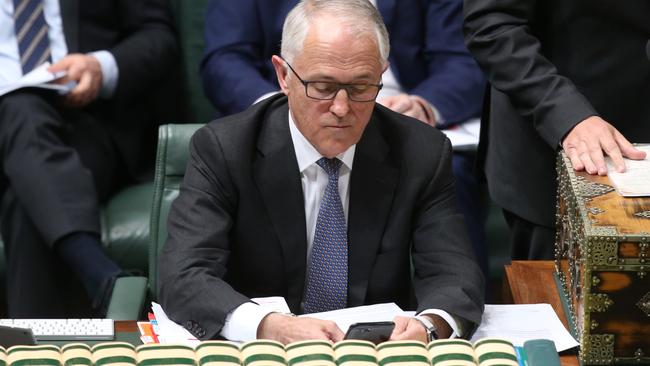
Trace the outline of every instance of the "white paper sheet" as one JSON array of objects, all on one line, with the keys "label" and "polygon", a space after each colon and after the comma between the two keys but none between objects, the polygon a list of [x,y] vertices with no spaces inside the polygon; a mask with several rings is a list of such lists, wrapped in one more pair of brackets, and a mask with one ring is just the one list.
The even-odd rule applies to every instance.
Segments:
[{"label": "white paper sheet", "polygon": [[47,70],[51,63],[46,62],[31,71],[15,82],[0,87],[0,96],[18,89],[28,87],[36,87],[57,90],[64,93],[70,91],[75,85],[74,83],[62,84],[57,84],[49,83],[66,75],[66,72],[62,71],[63,72],[52,73]]},{"label": "white paper sheet", "polygon": [[646,158],[643,160],[638,160],[624,159],[626,167],[626,172],[620,173],[615,170],[612,160],[608,157],[606,159],[609,178],[618,193],[622,196],[628,197],[643,196],[650,196],[650,145],[637,145],[636,148],[646,152]]},{"label": "white paper sheet", "polygon": [[185,328],[169,319],[163,309],[158,303],[152,302],[152,310],[155,316],[158,326],[158,335],[159,343],[164,344],[174,343],[195,346],[201,342],[189,332]]},{"label": "white paper sheet", "polygon": [[491,337],[496,337],[509,340],[516,346],[522,347],[525,341],[535,339],[549,339],[553,341],[558,352],[575,347],[579,345],[564,326],[550,304],[524,304],[520,305],[486,305],[481,324],[471,339],[472,342],[482,338]]},{"label": "white paper sheet", "polygon": [[456,125],[449,129],[441,130],[450,140],[452,144],[452,148],[455,150],[475,150],[478,146],[480,131],[480,119],[473,119],[462,124]]}]

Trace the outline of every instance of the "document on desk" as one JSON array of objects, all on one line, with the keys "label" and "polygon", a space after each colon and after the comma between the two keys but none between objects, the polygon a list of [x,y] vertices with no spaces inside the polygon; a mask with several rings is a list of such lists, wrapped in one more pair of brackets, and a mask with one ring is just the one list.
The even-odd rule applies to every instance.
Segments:
[{"label": "document on desk", "polygon": [[628,197],[633,197],[650,196],[650,144],[645,144],[634,146],[638,149],[646,152],[646,158],[643,160],[638,160],[624,159],[626,170],[624,173],[620,173],[615,170],[611,158],[606,157],[609,178],[616,190],[621,196]]},{"label": "document on desk", "polygon": [[558,352],[573,348],[579,345],[564,326],[550,304],[523,304],[521,305],[486,305],[481,324],[471,339],[472,342],[486,337],[496,337],[510,340],[515,346],[522,347],[525,341],[536,339],[548,339],[553,341]]},{"label": "document on desk", "polygon": [[345,334],[351,324],[362,322],[392,321],[395,316],[411,316],[414,312],[405,312],[398,306],[394,303],[384,303],[378,304],[361,306],[325,312],[300,315],[302,316],[334,321]]}]

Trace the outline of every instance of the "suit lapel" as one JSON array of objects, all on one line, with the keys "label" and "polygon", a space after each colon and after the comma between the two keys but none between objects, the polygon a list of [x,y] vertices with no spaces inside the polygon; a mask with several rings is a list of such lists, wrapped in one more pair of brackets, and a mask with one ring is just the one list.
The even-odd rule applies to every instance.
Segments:
[{"label": "suit lapel", "polygon": [[393,200],[398,179],[399,169],[387,160],[389,147],[380,132],[373,117],[356,148],[350,184],[350,194],[348,228],[349,244],[349,275],[348,306],[355,306],[362,305],[365,299],[371,270],[380,245]]},{"label": "suit lapel", "polygon": [[60,8],[63,26],[63,30],[69,54],[79,52],[79,0],[60,0]]},{"label": "suit lapel", "polygon": [[258,142],[258,156],[254,165],[254,181],[261,194],[267,213],[280,241],[283,253],[285,273],[288,283],[287,301],[292,311],[298,312],[303,291],[306,265],[306,253],[307,241],[306,236],[304,202],[300,175],[288,126],[288,108],[286,102],[280,107],[269,106],[270,111],[265,118]]}]

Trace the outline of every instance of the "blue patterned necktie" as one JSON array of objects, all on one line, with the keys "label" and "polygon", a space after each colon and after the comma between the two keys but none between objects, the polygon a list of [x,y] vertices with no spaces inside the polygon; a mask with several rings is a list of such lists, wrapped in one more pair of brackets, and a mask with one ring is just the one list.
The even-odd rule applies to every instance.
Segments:
[{"label": "blue patterned necktie", "polygon": [[332,159],[322,158],[316,163],[328,174],[329,179],[321,202],[317,219],[314,239],[307,276],[304,304],[305,313],[319,312],[345,308],[347,302],[348,264],[347,228],[342,204],[338,187],[339,169],[342,163],[339,159]]},{"label": "blue patterned necktie", "polygon": [[14,28],[18,43],[20,58],[23,74],[26,74],[46,61],[50,60],[50,45],[48,33],[48,27],[45,21],[42,0],[13,0],[14,6]]}]

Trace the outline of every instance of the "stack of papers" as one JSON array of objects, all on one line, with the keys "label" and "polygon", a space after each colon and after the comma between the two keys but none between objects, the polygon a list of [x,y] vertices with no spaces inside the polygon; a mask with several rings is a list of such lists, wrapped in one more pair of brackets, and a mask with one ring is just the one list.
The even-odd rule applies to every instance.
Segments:
[{"label": "stack of papers", "polygon": [[522,304],[520,305],[486,305],[481,324],[471,339],[472,342],[482,338],[492,337],[508,339],[517,347],[523,347],[525,341],[537,339],[548,339],[553,341],[558,352],[570,349],[579,345],[564,326],[550,304]]},{"label": "stack of papers", "polygon": [[[552,308],[550,304],[534,304],[530,305],[486,305],[481,324],[472,338],[472,342],[484,338],[500,338],[509,340],[517,347],[522,347],[525,341],[539,339],[548,339],[553,341],[558,352],[572,348],[579,345],[566,329]],[[336,322],[340,329],[345,333],[351,324],[365,322],[392,321],[395,316],[412,316],[415,312],[406,312],[394,303],[384,303],[350,308],[326,312],[302,315]],[[157,337],[159,343],[178,343],[196,346],[200,341],[185,329],[168,318],[160,305],[156,303],[151,303],[157,324]],[[283,297],[253,298],[252,300],[259,304],[275,311],[289,313],[289,309]]]}]

